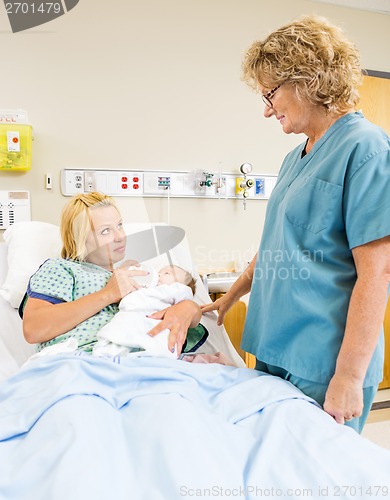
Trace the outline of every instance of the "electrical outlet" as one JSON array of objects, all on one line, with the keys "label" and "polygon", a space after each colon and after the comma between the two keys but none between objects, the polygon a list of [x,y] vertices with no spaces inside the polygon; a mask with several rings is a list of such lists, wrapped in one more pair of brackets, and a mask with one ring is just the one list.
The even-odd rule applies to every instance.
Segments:
[{"label": "electrical outlet", "polygon": [[62,170],[61,175],[61,187],[63,193],[70,196],[81,193],[84,193],[84,172],[75,170]]}]

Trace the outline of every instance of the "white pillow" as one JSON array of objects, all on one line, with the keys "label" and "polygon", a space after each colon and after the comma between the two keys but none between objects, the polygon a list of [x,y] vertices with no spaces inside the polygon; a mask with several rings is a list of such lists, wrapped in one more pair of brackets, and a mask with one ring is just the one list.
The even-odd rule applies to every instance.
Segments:
[{"label": "white pillow", "polygon": [[28,282],[30,277],[47,258],[59,257],[61,250],[61,240],[59,227],[50,223],[35,221],[27,221],[13,224],[4,233],[4,240],[7,246],[7,254],[8,270],[5,280],[0,289],[0,296],[10,303],[14,308],[18,308],[21,301],[27,288]]}]

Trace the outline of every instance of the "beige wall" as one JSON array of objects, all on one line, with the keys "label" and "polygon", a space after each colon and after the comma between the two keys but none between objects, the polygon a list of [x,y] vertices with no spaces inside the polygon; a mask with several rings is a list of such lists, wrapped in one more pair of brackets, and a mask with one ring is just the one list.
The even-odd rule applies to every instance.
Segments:
[{"label": "beige wall", "polygon": [[[390,16],[303,0],[80,0],[78,5],[67,14],[47,24],[25,32],[12,35],[4,9],[0,7],[0,37],[2,52],[1,109],[26,109],[34,129],[33,169],[26,173],[0,173],[0,189],[27,189],[31,191],[33,219],[58,223],[61,208],[68,199],[60,195],[59,172],[64,167],[186,170],[201,169],[212,171],[237,172],[241,162],[251,162],[256,172],[276,174],[284,155],[303,138],[284,135],[275,120],[265,120],[262,116],[263,106],[259,98],[240,81],[240,65],[244,51],[254,39],[262,37],[281,24],[305,13],[325,15],[346,29],[360,49],[364,67],[375,70],[390,71],[390,62],[385,49],[390,46]],[[201,268],[210,264],[220,268],[238,258],[249,259],[259,243],[266,207],[266,201],[250,201],[245,212],[240,201],[171,199],[171,223],[185,228],[195,259]],[[121,198],[119,202],[126,221],[149,220],[166,221],[168,210],[166,199],[132,200]],[[45,191],[44,178],[47,171],[53,174],[53,190]]]}]

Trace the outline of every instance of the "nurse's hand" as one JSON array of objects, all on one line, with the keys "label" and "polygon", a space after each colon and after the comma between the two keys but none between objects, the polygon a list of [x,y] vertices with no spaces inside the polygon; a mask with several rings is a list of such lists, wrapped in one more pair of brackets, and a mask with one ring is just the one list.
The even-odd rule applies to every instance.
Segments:
[{"label": "nurse's hand", "polygon": [[360,416],[362,414],[363,406],[363,390],[361,382],[342,375],[334,375],[330,382],[326,394],[323,409],[335,419],[337,423],[342,424],[355,418]]},{"label": "nurse's hand", "polygon": [[233,306],[236,301],[231,298],[227,292],[221,297],[214,302],[210,304],[200,305],[202,314],[212,311],[218,311],[218,316],[217,323],[220,327],[223,324],[224,318],[229,309]]},{"label": "nurse's hand", "polygon": [[201,313],[199,305],[190,300],[185,300],[174,305],[149,315],[148,317],[162,321],[147,333],[153,337],[164,330],[169,329],[170,331],[168,339],[168,349],[174,352],[175,347],[176,345],[176,352],[178,357],[181,353],[183,344],[184,344],[189,328],[197,326],[199,324],[201,317]]}]

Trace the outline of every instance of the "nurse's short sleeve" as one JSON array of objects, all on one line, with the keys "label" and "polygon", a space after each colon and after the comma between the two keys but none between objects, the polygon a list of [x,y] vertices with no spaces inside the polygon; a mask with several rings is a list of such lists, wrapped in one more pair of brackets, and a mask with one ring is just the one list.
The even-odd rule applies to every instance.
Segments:
[{"label": "nurse's short sleeve", "polygon": [[390,235],[390,152],[386,150],[371,155],[367,161],[360,167],[350,179],[346,181],[344,195],[344,212],[346,232],[350,249],[381,238]]},{"label": "nurse's short sleeve", "polygon": [[[29,297],[41,298],[53,302],[64,301],[69,302],[73,300],[74,281],[74,277],[71,269],[66,266],[66,261],[59,259],[49,259],[42,264],[42,265],[30,279],[27,293]],[[50,298],[55,300],[50,300]]]}]

